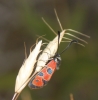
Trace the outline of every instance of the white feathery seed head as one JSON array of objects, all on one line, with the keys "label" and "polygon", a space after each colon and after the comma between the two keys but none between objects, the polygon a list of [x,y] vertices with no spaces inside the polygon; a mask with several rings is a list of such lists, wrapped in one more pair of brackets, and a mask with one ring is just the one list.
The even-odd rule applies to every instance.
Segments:
[{"label": "white feathery seed head", "polygon": [[36,62],[37,57],[40,52],[40,49],[42,44],[42,40],[40,41],[39,41],[37,45],[35,47],[33,51],[31,52],[30,53],[29,57],[26,59],[20,69],[16,79],[15,90],[16,93],[20,93],[24,88],[27,84],[29,82],[27,81],[31,74],[34,68],[34,66]]},{"label": "white feathery seed head", "polygon": [[[56,36],[53,40],[49,42],[49,43],[43,51],[41,55],[39,56],[36,69],[37,72],[41,70],[41,68],[45,66],[46,62],[52,57],[54,56],[57,51],[58,47],[58,36]],[[60,34],[60,38],[59,43],[60,43],[62,39],[65,32],[65,30],[63,30]]]},{"label": "white feathery seed head", "polygon": [[[56,36],[53,40],[49,42],[45,49],[43,51],[41,55],[39,56],[37,64],[35,71],[35,73],[39,72],[45,65],[48,60],[52,57],[54,56],[57,51],[58,47],[58,36]],[[72,40],[72,39],[65,37],[64,36],[64,35],[68,35],[77,39],[78,40],[87,44],[88,43],[84,40],[78,37],[67,32],[67,31],[76,33],[85,37],[90,38],[90,36],[84,34],[75,30],[69,29],[63,29],[63,28],[57,14],[56,10],[54,9],[55,14],[58,22],[61,29],[59,41],[59,45],[62,41],[62,39],[64,39],[68,40],[63,42],[71,42]],[[44,19],[43,17],[42,19],[44,22],[50,29],[53,33],[57,35],[57,31],[56,33],[51,27]],[[84,45],[80,43],[76,43],[83,46],[84,46]]]}]

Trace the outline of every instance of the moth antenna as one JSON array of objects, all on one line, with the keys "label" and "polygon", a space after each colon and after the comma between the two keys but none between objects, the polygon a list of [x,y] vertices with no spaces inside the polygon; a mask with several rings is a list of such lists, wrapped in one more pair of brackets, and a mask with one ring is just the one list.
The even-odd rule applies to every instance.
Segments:
[{"label": "moth antenna", "polygon": [[51,27],[44,19],[42,16],[43,23],[44,22],[54,34],[57,35],[57,34]]},{"label": "moth antenna", "polygon": [[[77,44],[82,46],[85,47],[85,45],[83,45],[83,44],[78,42]],[[70,41],[60,41],[63,42],[72,42]]]},{"label": "moth antenna", "polygon": [[25,54],[25,59],[27,59],[27,57],[26,46],[25,42],[24,42]]},{"label": "moth antenna", "polygon": [[62,31],[63,31],[63,28],[60,21],[58,16],[57,13],[56,9],[54,7],[54,10],[57,20]]},{"label": "moth antenna", "polygon": [[75,43],[79,42],[76,40],[72,40],[68,45],[60,54],[60,55],[64,52],[69,48],[71,44],[77,42]]},{"label": "moth antenna", "polygon": [[76,36],[69,33],[66,33],[66,34],[75,38],[87,44],[88,44],[86,41]]},{"label": "moth antenna", "polygon": [[81,35],[85,37],[90,38],[90,36],[84,34],[78,31],[71,29],[66,29],[66,31],[70,31]]}]

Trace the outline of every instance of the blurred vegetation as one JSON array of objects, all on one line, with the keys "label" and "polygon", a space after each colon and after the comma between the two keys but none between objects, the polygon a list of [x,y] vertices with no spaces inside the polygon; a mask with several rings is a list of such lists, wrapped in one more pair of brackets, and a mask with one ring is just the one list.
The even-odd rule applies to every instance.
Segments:
[{"label": "blurred vegetation", "polygon": [[[56,8],[59,17],[61,22],[64,29],[70,28],[81,32],[90,36],[91,36],[91,40],[83,37],[80,37],[84,39],[90,44],[87,44],[85,48],[82,47],[78,45],[72,45],[69,50],[65,52],[62,56],[62,63],[60,67],[60,70],[55,72],[51,80],[50,80],[48,85],[41,89],[37,90],[31,90],[27,87],[24,89],[20,96],[18,100],[69,100],[69,96],[71,92],[74,96],[74,100],[97,100],[98,98],[98,94],[97,96],[98,90],[98,56],[98,33],[97,35],[98,29],[98,18],[98,1],[91,1],[87,0],[83,1],[77,0],[46,0],[48,1],[42,0],[37,0],[39,1],[33,0],[23,0],[17,1],[9,0],[9,2],[6,2],[6,0],[1,0],[0,3],[0,58],[0,100],[11,100],[14,93],[15,80],[19,69],[21,66],[25,58],[24,49],[24,42],[26,43],[27,51],[28,56],[29,54],[29,49],[31,45],[35,43],[37,36],[35,35],[46,35],[45,38],[52,40],[55,36],[51,31],[44,23],[40,17],[44,17],[51,27],[56,31],[60,30],[59,26],[56,19],[53,8]],[[69,43],[62,43],[60,46],[59,52],[63,51],[63,47],[67,45]]]}]

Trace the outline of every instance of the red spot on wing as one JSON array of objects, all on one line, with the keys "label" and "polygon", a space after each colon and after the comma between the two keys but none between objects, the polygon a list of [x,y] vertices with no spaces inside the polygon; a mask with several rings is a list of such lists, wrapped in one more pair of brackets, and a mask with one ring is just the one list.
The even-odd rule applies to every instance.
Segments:
[{"label": "red spot on wing", "polygon": [[[52,76],[56,68],[56,66],[57,65],[56,62],[54,60],[52,60],[47,64],[46,67],[43,68],[35,77],[33,77],[32,81],[31,81],[31,84],[29,85],[31,88],[40,88],[47,84],[48,81],[50,80],[52,75]],[[51,74],[47,71],[50,68],[52,73]],[[40,76],[40,73],[43,73],[43,75],[42,76]],[[32,84],[32,85],[31,84]],[[30,85],[31,85],[31,86]],[[33,87],[34,86],[34,87]]]},{"label": "red spot on wing", "polygon": [[46,65],[49,67],[53,69],[54,71],[56,68],[57,63],[53,60],[52,60]]},{"label": "red spot on wing", "polygon": [[43,86],[43,84],[42,77],[41,77],[37,75],[33,81],[32,80],[32,84],[39,87]]},{"label": "red spot on wing", "polygon": [[[52,60],[45,66],[47,67],[43,68],[41,72],[45,73],[44,74],[43,78],[45,81],[49,81],[56,68],[56,62],[53,60]],[[48,74],[47,69],[50,68],[51,68],[53,72],[52,74]]]}]

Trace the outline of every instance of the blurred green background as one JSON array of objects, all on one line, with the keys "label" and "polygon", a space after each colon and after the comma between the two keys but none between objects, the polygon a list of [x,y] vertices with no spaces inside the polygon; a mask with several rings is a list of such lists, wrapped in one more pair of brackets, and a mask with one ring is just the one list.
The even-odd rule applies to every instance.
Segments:
[{"label": "blurred green background", "polygon": [[[60,28],[57,22],[54,12],[54,8],[56,8],[58,15],[64,29],[70,28],[81,32],[90,36],[92,38],[88,39],[84,37],[79,37],[84,39],[89,43],[85,48],[78,45],[73,44],[62,56],[62,63],[60,67],[60,70],[55,72],[52,78],[49,82],[48,85],[41,89],[37,90],[31,90],[27,87],[24,89],[18,99],[19,100],[70,100],[69,96],[71,92],[74,96],[74,100],[98,100],[98,43],[98,8],[98,1],[96,0],[19,0],[8,0],[10,1],[5,0],[1,0],[0,3],[0,100],[11,100],[13,96],[16,77],[19,70],[25,58],[24,49],[24,42],[26,43],[27,51],[28,56],[31,45],[35,43],[37,36],[35,35],[44,35],[46,34],[45,38],[51,40],[56,36],[51,31],[44,23],[40,17],[44,17],[46,21],[50,24],[53,29],[57,32]],[[63,51],[64,46],[68,44],[69,43],[62,43],[60,46],[59,52]]]}]

